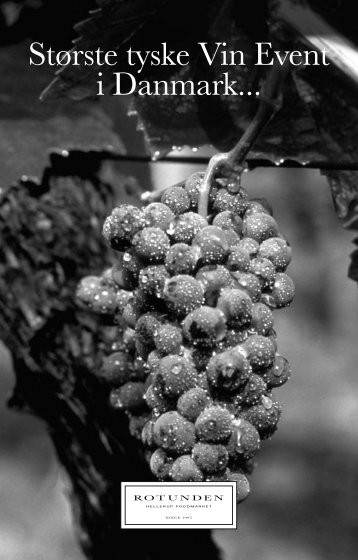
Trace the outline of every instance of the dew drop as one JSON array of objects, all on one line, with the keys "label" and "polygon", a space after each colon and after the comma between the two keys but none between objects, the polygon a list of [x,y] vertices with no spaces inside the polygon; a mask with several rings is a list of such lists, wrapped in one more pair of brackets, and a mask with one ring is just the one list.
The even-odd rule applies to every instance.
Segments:
[{"label": "dew drop", "polygon": [[263,396],[262,399],[262,403],[265,409],[270,410],[272,408],[273,404],[272,400],[268,397],[267,396]]},{"label": "dew drop", "polygon": [[153,162],[154,161],[155,161],[160,157],[161,153],[159,150],[158,150],[154,151],[154,152],[151,158]]}]

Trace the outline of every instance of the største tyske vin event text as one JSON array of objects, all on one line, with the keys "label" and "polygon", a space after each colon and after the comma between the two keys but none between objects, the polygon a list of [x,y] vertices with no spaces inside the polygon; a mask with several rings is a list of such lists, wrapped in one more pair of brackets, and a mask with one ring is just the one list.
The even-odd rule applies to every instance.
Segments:
[{"label": "st\u00f8rste tyske vin event text", "polygon": [[[99,48],[95,50],[85,50],[55,51],[51,48],[45,49],[43,43],[33,42],[30,46],[29,66],[41,66],[45,64],[56,67],[75,66],[91,66],[98,67],[97,96],[104,96],[101,67],[107,66],[112,67],[117,65],[119,56],[125,54],[128,66],[133,68],[133,72],[113,72],[113,88],[110,94],[118,96],[136,94],[141,96],[150,95],[244,95],[237,81],[229,79],[229,72],[222,72],[221,79],[209,81],[203,80],[195,82],[191,80],[140,80],[143,70],[147,71],[150,66],[177,67],[178,71],[191,63],[189,52],[184,50],[179,51],[171,50],[164,41],[158,50],[136,50],[129,48],[123,54],[116,51],[104,51]],[[289,64],[295,67],[304,66],[330,66],[328,49],[316,50],[274,50],[271,42],[256,42],[254,61],[250,52],[250,65],[271,67],[275,64],[283,66]],[[210,48],[207,42],[198,42],[198,51],[203,63],[209,66],[222,66],[226,68],[234,66],[246,66],[248,57],[243,50],[228,50],[226,42],[217,42]],[[246,92],[250,94],[259,95],[259,92]]]}]

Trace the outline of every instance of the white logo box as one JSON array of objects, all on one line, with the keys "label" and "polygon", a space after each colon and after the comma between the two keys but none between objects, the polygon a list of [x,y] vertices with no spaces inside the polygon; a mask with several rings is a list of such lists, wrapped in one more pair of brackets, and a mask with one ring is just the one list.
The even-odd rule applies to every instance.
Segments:
[{"label": "white logo box", "polygon": [[236,529],[236,482],[181,482],[121,482],[122,493],[121,508],[121,529],[168,529],[178,528],[209,529],[213,528],[228,529]]}]

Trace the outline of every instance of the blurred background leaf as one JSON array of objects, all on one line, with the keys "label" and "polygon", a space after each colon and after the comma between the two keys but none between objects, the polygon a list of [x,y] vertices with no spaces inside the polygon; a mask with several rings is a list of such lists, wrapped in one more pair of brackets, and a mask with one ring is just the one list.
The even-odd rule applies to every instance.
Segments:
[{"label": "blurred background leaf", "polygon": [[0,124],[2,131],[0,136],[1,182],[3,186],[10,184],[24,174],[40,176],[47,163],[49,151],[53,149],[76,150],[107,150],[123,151],[123,145],[113,129],[113,122],[97,102],[88,100],[75,104],[71,101],[65,99],[43,104],[38,99],[41,91],[47,82],[51,71],[47,68],[39,67],[35,70],[28,65],[28,42],[0,48],[0,65],[1,69],[0,92]]},{"label": "blurred background leaf", "polygon": [[31,39],[43,42],[48,48],[61,49],[70,47],[74,23],[85,16],[94,5],[94,1],[78,2],[56,2],[28,0],[23,2],[1,2],[0,7],[0,66],[1,70],[0,91],[0,125],[2,132],[0,136],[1,185],[6,186],[15,181],[24,174],[30,176],[35,175],[40,177],[47,163],[49,151],[53,149],[64,150],[103,150],[110,149],[121,152],[124,148],[118,134],[113,130],[113,122],[96,100],[87,100],[74,104],[69,100],[64,99],[44,104],[38,100],[41,92],[51,78],[53,70],[50,66],[29,67],[29,45]]},{"label": "blurred background leaf", "polygon": [[[76,27],[79,37],[75,43],[75,49],[92,50],[100,46],[105,50],[115,50],[118,54],[118,67],[69,67],[62,68],[44,96],[50,98],[65,94],[75,99],[96,96],[96,80],[98,71],[102,70],[104,83],[110,87],[113,83],[113,70],[134,72],[126,62],[124,54],[128,46],[138,50],[157,50],[162,42],[167,42],[170,49],[189,51],[191,64],[178,71],[176,67],[156,67],[145,66],[137,80],[211,80],[220,79],[224,70],[245,94],[241,96],[137,96],[131,113],[137,113],[140,127],[144,133],[150,152],[158,158],[174,148],[186,145],[193,147],[210,144],[220,151],[232,147],[243,132],[257,107],[257,99],[246,95],[247,91],[258,92],[265,77],[266,68],[255,66],[256,41],[273,41],[276,48],[292,50],[310,48],[302,40],[302,36],[280,21],[275,9],[276,5],[265,0],[246,2],[207,0],[188,0],[178,3],[157,0],[147,3],[142,0],[132,3],[121,0],[106,0],[96,12]],[[284,105],[254,147],[251,156],[268,158],[275,161],[289,157],[299,161],[335,159],[339,164],[357,162],[356,141],[358,134],[355,99],[356,87],[348,83],[343,73],[334,69],[332,64],[330,68],[313,67],[294,70],[299,79],[287,81],[284,91]],[[346,0],[324,3],[313,0],[307,4],[322,14],[327,22],[334,22],[344,37],[352,38],[352,5]],[[226,43],[225,50],[243,50],[247,66],[221,66],[218,58],[211,67],[204,63],[197,42],[207,42],[213,52],[216,41]],[[336,138],[337,128],[341,128],[342,117],[351,124],[342,137]],[[333,97],[331,86],[333,79],[335,85]]]}]

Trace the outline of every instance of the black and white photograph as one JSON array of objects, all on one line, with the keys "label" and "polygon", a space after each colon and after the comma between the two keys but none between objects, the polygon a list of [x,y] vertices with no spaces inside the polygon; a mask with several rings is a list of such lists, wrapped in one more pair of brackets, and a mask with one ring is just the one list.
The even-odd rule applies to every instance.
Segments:
[{"label": "black and white photograph", "polygon": [[355,3],[347,0],[0,0],[0,560],[353,560],[358,549],[358,320],[358,35]]}]

